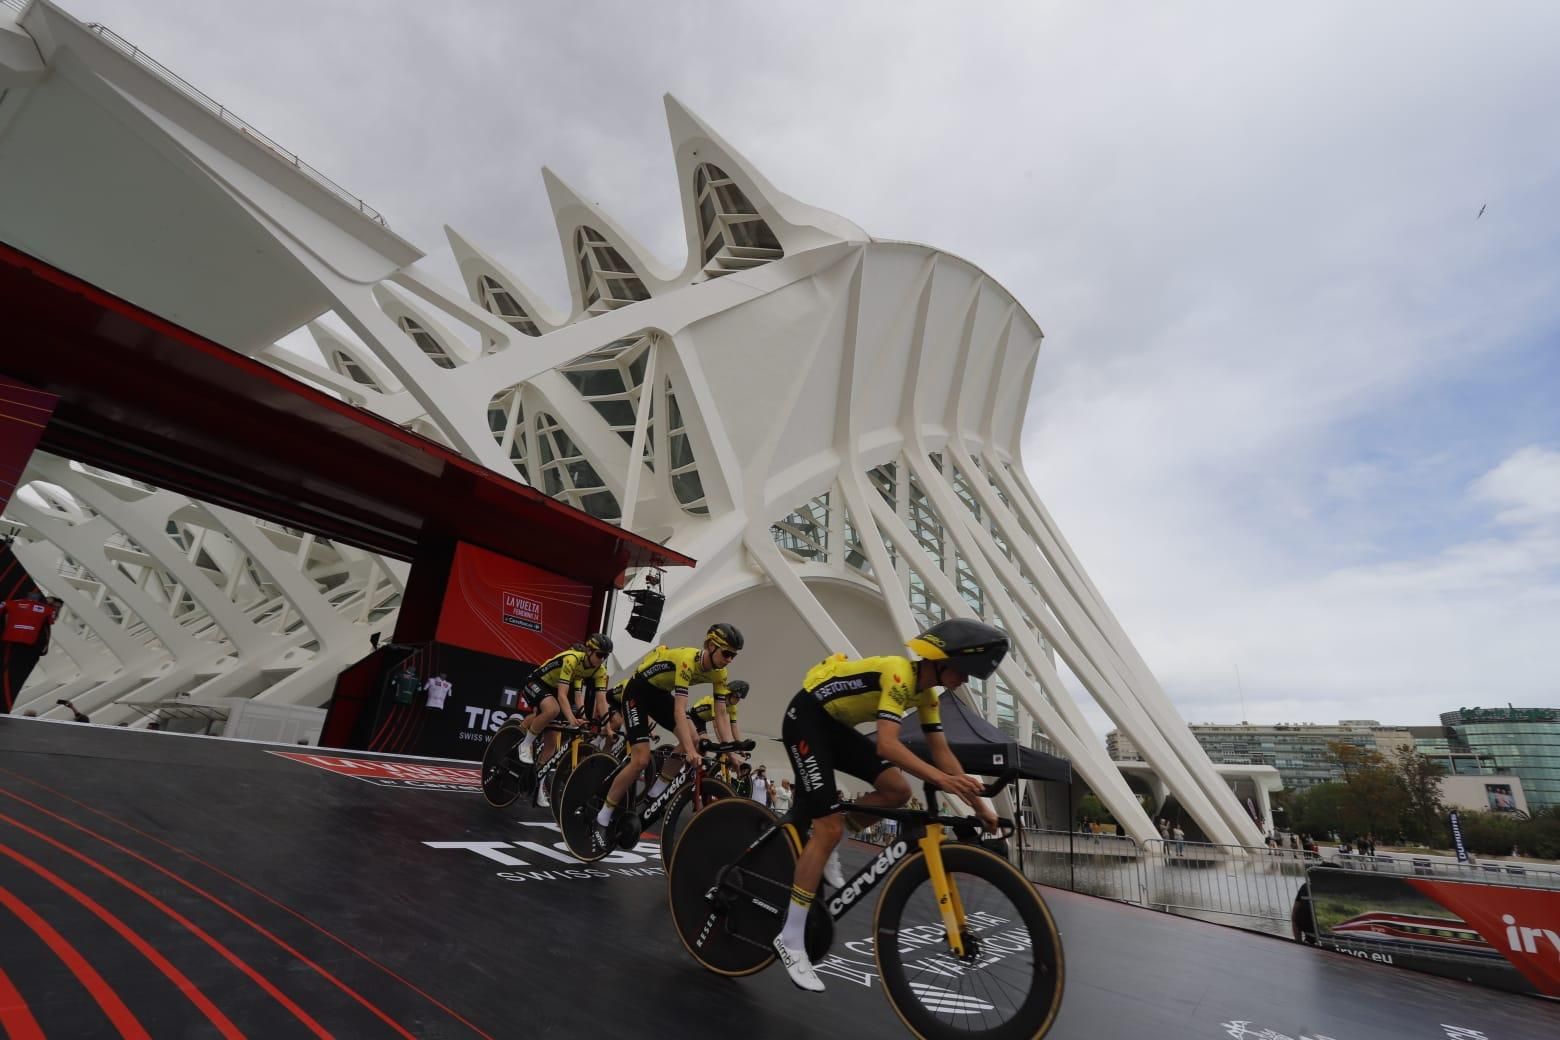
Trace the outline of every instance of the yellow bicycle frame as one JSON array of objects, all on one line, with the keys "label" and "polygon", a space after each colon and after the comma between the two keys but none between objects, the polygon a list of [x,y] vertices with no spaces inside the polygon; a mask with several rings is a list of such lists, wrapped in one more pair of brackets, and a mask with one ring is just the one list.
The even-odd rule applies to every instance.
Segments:
[{"label": "yellow bicycle frame", "polygon": [[927,861],[929,875],[952,954],[960,959],[966,954],[962,936],[966,918],[955,883],[944,867],[941,855],[941,846],[943,842],[943,824],[933,823],[928,825],[926,833],[918,843]]}]

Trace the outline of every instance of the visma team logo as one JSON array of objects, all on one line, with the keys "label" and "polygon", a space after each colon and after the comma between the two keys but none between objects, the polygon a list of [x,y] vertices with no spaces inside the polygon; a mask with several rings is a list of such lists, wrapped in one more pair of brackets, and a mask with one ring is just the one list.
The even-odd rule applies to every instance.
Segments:
[{"label": "visma team logo", "polygon": [[543,625],[543,606],[541,602],[510,592],[503,592],[503,602],[502,619],[505,624],[513,625],[535,632],[541,632]]}]

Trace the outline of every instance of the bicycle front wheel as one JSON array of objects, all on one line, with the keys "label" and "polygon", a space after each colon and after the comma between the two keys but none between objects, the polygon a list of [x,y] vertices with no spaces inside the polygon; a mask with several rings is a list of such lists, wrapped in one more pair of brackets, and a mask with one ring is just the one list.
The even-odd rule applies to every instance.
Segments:
[{"label": "bicycle front wheel", "polygon": [[[668,860],[676,847],[679,834],[683,826],[696,813],[694,791],[690,788],[679,795],[663,816],[660,829],[660,844],[663,861]],[[703,804],[707,805],[715,800],[734,797],[734,791],[722,781],[707,777],[702,780],[701,793]]]},{"label": "bicycle front wheel", "polygon": [[876,957],[888,1000],[907,1027],[923,1040],[1013,1040],[1042,1037],[1050,1028],[1061,1005],[1064,982],[1063,947],[1052,917],[1034,886],[1004,859],[982,848],[948,843],[941,846],[942,861],[965,912],[964,959],[952,956],[924,854],[917,854],[903,862],[885,884],[874,922]]}]

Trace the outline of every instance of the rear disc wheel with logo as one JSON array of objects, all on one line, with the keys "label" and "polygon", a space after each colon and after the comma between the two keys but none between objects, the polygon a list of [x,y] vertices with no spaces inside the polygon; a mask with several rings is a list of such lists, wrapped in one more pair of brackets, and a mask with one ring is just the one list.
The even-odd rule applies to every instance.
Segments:
[{"label": "rear disc wheel with logo", "polygon": [[[750,800],[732,797],[713,801],[688,821],[669,855],[663,845],[663,863],[668,881],[668,899],[675,928],[685,948],[705,969],[727,976],[747,976],[762,970],[777,958],[771,942],[778,935],[788,908],[797,852],[791,838],[768,809]],[[748,847],[768,832],[768,838],[755,849]]]},{"label": "rear disc wheel with logo", "polygon": [[535,769],[521,762],[518,755],[518,747],[526,732],[518,722],[506,722],[491,738],[484,752],[481,777],[484,795],[489,804],[498,808],[507,808],[534,783]]},{"label": "rear disc wheel with logo", "polygon": [[586,863],[599,860],[613,850],[611,845],[600,851],[592,850],[591,833],[597,813],[602,805],[613,775],[621,764],[610,755],[593,754],[580,762],[570,773],[562,789],[562,796],[555,803],[555,810],[564,840],[572,854]]},{"label": "rear disc wheel with logo", "polygon": [[885,993],[897,1014],[915,1036],[932,1039],[1002,1040],[1043,1036],[1050,1028],[1061,1005],[1064,982],[1062,944],[1051,915],[1033,885],[1007,861],[980,846],[947,843],[940,848],[943,865],[965,914],[963,969],[958,972],[949,971],[951,952],[925,854],[915,853],[903,860],[883,884],[873,923],[875,954]]}]

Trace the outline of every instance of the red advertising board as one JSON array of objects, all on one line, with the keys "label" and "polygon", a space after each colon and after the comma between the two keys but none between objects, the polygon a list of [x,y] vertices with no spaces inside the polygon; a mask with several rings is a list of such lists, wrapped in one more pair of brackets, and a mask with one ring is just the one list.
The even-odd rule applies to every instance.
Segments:
[{"label": "red advertising board", "polygon": [[1473,884],[1413,878],[1408,883],[1460,917],[1525,976],[1542,994],[1560,998],[1560,891]]},{"label": "red advertising board", "polygon": [[[56,396],[0,376],[0,509],[7,503],[41,437],[58,401]],[[21,350],[27,348],[17,345],[6,349]]]},{"label": "red advertising board", "polygon": [[438,642],[511,659],[539,662],[589,634],[592,587],[462,542],[456,548],[435,637]]}]

